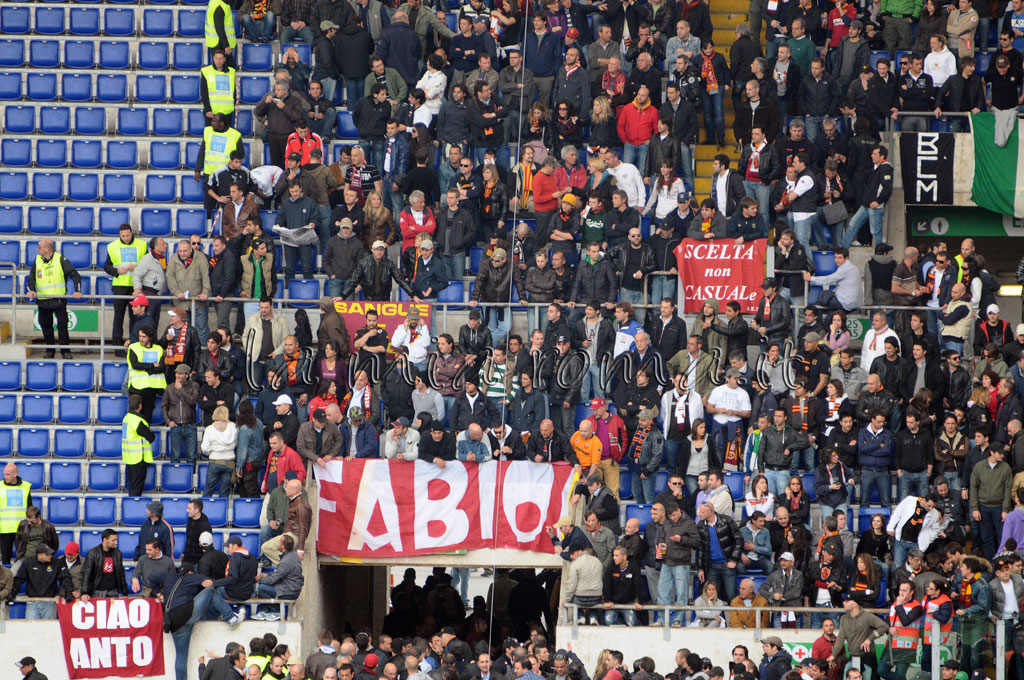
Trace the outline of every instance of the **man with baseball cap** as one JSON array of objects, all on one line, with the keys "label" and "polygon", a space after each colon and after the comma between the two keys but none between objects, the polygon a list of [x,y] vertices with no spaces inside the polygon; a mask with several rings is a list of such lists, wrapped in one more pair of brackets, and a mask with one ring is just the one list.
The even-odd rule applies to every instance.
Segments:
[{"label": "man with baseball cap", "polygon": [[81,594],[83,565],[80,555],[80,545],[74,541],[69,541],[64,548],[64,555],[58,562],[57,566],[60,585],[61,597],[68,602],[73,601]]},{"label": "man with baseball cap", "polygon": [[20,670],[24,680],[48,680],[47,676],[38,671],[36,667],[36,661],[33,657],[27,656],[14,664]]},{"label": "man with baseball cap", "polygon": [[35,601],[26,603],[26,619],[52,619],[56,617],[54,598],[59,594],[59,579],[61,572],[57,565],[53,563],[54,550],[41,542],[35,549],[35,554],[27,555],[22,559],[15,575],[12,593],[18,593],[24,583],[26,588],[25,596],[31,598],[46,598],[50,601],[43,602]]},{"label": "man with baseball cap", "polygon": [[620,478],[619,463],[624,456],[627,445],[627,433],[624,421],[617,413],[612,413],[608,410],[606,400],[602,398],[593,398],[589,405],[593,414],[585,419],[592,423],[594,435],[600,440],[602,447],[601,461],[598,465],[607,488],[617,497],[619,496]]},{"label": "man with baseball cap", "polygon": [[320,467],[326,467],[326,463],[330,461],[340,453],[342,444],[340,430],[332,423],[328,422],[325,410],[317,408],[311,415],[310,420],[300,425],[296,439],[296,450],[305,460],[314,462]]},{"label": "man with baseball cap", "polygon": [[384,446],[383,453],[385,458],[390,459],[396,458],[412,462],[418,458],[418,448],[421,437],[418,431],[410,428],[411,423],[408,417],[403,416],[394,420],[391,424],[391,428],[384,433]]},{"label": "man with baseball cap", "polygon": [[362,257],[352,274],[341,290],[340,296],[347,299],[356,293],[362,292],[365,299],[373,301],[389,301],[391,294],[393,280],[411,299],[415,294],[413,289],[400,273],[395,265],[387,255],[387,243],[381,240],[372,242],[371,254]]},{"label": "man with baseball cap", "polygon": [[138,329],[147,326],[156,328],[156,323],[152,317],[148,312],[150,301],[143,293],[140,293],[128,303],[131,316],[130,323],[129,339],[123,342],[123,346],[126,348],[131,344],[138,341]]},{"label": "man with baseball cap", "polygon": [[346,217],[340,220],[337,233],[327,240],[323,256],[323,268],[328,277],[327,286],[327,293],[332,298],[340,297],[342,292],[352,277],[365,252],[363,241],[356,235],[353,222],[350,218]]}]

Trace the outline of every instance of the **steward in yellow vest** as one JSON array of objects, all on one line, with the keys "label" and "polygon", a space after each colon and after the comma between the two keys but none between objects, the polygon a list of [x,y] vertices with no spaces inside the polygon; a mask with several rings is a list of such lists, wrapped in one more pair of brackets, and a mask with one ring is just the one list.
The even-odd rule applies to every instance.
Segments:
[{"label": "steward in yellow vest", "polygon": [[140,414],[142,407],[142,395],[132,393],[129,397],[129,411],[124,417],[122,423],[122,459],[126,466],[128,496],[142,496],[144,488],[148,466],[153,463],[152,444],[155,439],[155,434],[151,431],[148,421],[142,418]]},{"label": "steward in yellow vest", "polygon": [[11,563],[17,530],[21,520],[25,519],[27,509],[31,504],[31,483],[22,479],[19,475],[17,465],[9,462],[3,469],[3,480],[0,484],[0,559],[6,563]]},{"label": "steward in yellow vest", "polygon": [[31,268],[27,280],[28,298],[37,300],[38,321],[46,345],[51,346],[45,350],[45,358],[52,358],[55,354],[54,346],[55,342],[53,327],[55,316],[58,324],[58,335],[62,358],[67,359],[73,358],[69,347],[69,318],[67,310],[66,280],[70,279],[74,286],[73,298],[82,298],[81,287],[81,277],[72,264],[61,255],[55,252],[55,246],[52,239],[42,239],[39,243],[37,256]]},{"label": "steward in yellow vest", "polygon": [[129,394],[139,394],[142,399],[141,417],[146,421],[150,422],[157,397],[161,395],[167,386],[164,361],[164,347],[154,343],[156,332],[152,326],[143,326],[138,329],[139,341],[128,346],[128,365]]},{"label": "steward in yellow vest", "polygon": [[[104,271],[112,277],[112,291],[114,295],[123,296],[133,295],[136,289],[133,278],[133,272],[148,250],[146,240],[135,237],[131,225],[126,223],[120,226],[118,240],[106,244],[107,257],[104,266]],[[124,322],[130,299],[115,299],[113,305],[114,313],[112,338],[115,345],[124,345]]]},{"label": "steward in yellow vest", "polygon": [[226,57],[222,49],[213,50],[212,64],[203,67],[200,71],[202,77],[201,84],[201,100],[205,117],[210,121],[214,113],[221,113],[227,117],[229,126],[233,125],[233,119],[236,102],[236,70],[226,65]]},{"label": "steward in yellow vest", "polygon": [[205,24],[205,43],[211,53],[218,48],[223,50],[229,66],[235,67],[234,52],[237,42],[235,34],[235,27],[230,5],[224,0],[210,0],[207,8]]}]

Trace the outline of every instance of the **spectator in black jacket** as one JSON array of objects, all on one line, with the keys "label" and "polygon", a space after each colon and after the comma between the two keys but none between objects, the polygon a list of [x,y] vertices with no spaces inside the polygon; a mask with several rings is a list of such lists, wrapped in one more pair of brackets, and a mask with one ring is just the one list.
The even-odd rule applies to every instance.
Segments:
[{"label": "spectator in black jacket", "polygon": [[209,259],[210,267],[210,299],[217,313],[217,325],[230,328],[230,313],[234,304],[223,299],[237,296],[237,289],[241,276],[241,260],[228,249],[228,241],[224,236],[217,234],[213,240],[213,256]]},{"label": "spectator in black jacket", "polygon": [[669,83],[666,87],[666,102],[661,105],[660,114],[669,118],[669,128],[673,137],[679,142],[679,150],[678,167],[682,168],[681,176],[686,187],[692,190],[694,183],[694,165],[693,161],[699,126],[698,113],[693,101],[682,97],[678,83]]},{"label": "spectator in black jacket", "polygon": [[443,422],[439,420],[433,420],[430,426],[429,436],[422,436],[418,448],[418,460],[434,463],[439,467],[444,468],[447,461],[454,461],[456,456],[456,447],[454,435],[446,430]]},{"label": "spectator in black jacket", "polygon": [[894,465],[898,478],[898,497],[902,499],[912,495],[923,497],[929,493],[929,481],[934,461],[934,446],[931,434],[922,428],[918,413],[907,413],[905,420],[906,427],[896,435],[894,447]]},{"label": "spectator in black jacket", "polygon": [[[931,76],[923,71],[923,58],[919,55],[912,55],[910,68],[908,72],[903,78],[900,86],[899,107],[902,112],[910,112],[933,111],[935,107],[935,88]],[[901,132],[927,132],[929,128],[929,122],[927,116],[898,116],[894,113],[893,118],[899,121]]]},{"label": "spectator in black jacket", "polygon": [[391,105],[387,101],[387,86],[382,83],[377,83],[370,89],[370,94],[358,100],[352,111],[353,122],[359,134],[359,142],[366,154],[366,162],[379,168],[383,168],[384,154],[383,141],[385,137],[387,121],[392,117]]},{"label": "spectator in black jacket", "polygon": [[188,517],[184,549],[181,560],[182,571],[195,570],[203,554],[203,548],[200,544],[200,537],[205,532],[213,532],[208,518],[203,511],[203,502],[199,497],[190,500],[186,507],[186,512]]},{"label": "spectator in black jacket", "polygon": [[842,95],[839,86],[833,77],[825,71],[824,59],[816,56],[811,62],[810,73],[803,77],[798,93],[797,110],[799,114],[804,116],[807,136],[812,142],[820,135],[825,117],[837,115],[838,111],[838,105]]},{"label": "spectator in black jacket", "polygon": [[[734,107],[734,111],[739,111],[741,95],[745,84],[753,78],[751,66],[755,58],[764,56],[758,40],[751,36],[749,26],[745,24],[739,24],[736,28],[736,39],[730,47],[729,52],[729,74],[732,86],[732,95]],[[718,87],[724,87],[721,82]]]},{"label": "spectator in black jacket", "polygon": [[[944,82],[935,99],[935,116],[939,117],[944,112],[967,112],[976,113],[985,110],[985,87],[980,76],[975,74],[976,62],[973,57],[965,56],[960,61],[960,73],[949,78]],[[966,131],[968,127],[967,117],[956,116],[951,118],[951,131],[956,132]]]},{"label": "spectator in black jacket", "polygon": [[213,411],[219,406],[226,406],[229,410],[233,408],[235,391],[233,385],[223,378],[220,370],[210,367],[204,373],[205,383],[200,385],[199,400],[199,405],[203,413],[203,426],[210,426],[213,421]]},{"label": "spectator in black jacket", "polygon": [[651,315],[645,323],[645,328],[651,339],[652,345],[663,357],[673,357],[681,350],[686,347],[687,337],[687,328],[685,320],[676,314],[677,307],[673,298],[667,296],[660,299],[659,304],[659,314]]},{"label": "spectator in black jacket", "polygon": [[[82,577],[82,600],[87,602],[90,597],[117,597],[129,594],[121,553],[118,547],[118,533],[113,529],[105,529],[101,536],[101,543],[90,550],[84,557]],[[105,568],[109,559],[112,570]]]},{"label": "spectator in black jacket", "polygon": [[555,428],[552,419],[543,419],[537,430],[533,431],[527,442],[527,460],[535,462],[557,462],[566,461],[576,463],[576,457],[573,451],[567,434]]},{"label": "spectator in black jacket", "polygon": [[[710,580],[715,582],[726,601],[731,602],[736,594],[736,570],[743,547],[743,540],[735,521],[729,516],[716,513],[713,504],[706,500],[697,507],[698,522],[697,526],[700,542],[697,549],[696,562],[698,579],[701,583]],[[713,546],[710,537],[711,530],[716,532],[717,546]]]},{"label": "spectator in black jacket", "polygon": [[611,609],[615,605],[634,605],[639,606],[640,588],[640,572],[637,563],[629,559],[626,547],[618,546],[613,549],[611,562],[605,567],[603,600],[605,609],[604,615],[605,625],[616,625],[620,620],[628,626],[636,626],[636,614],[634,610]]},{"label": "spectator in black jacket", "polygon": [[744,145],[751,142],[751,130],[758,125],[763,130],[768,143],[773,144],[781,127],[779,114],[774,102],[761,96],[761,88],[756,80],[751,79],[747,81],[744,87],[746,98],[742,105],[737,107],[733,125],[733,130],[738,143]]},{"label": "spectator in black jacket", "polygon": [[508,153],[506,145],[503,119],[509,115],[508,108],[499,103],[492,94],[490,85],[483,81],[478,81],[475,88],[474,96],[465,109],[470,131],[470,143],[473,148],[473,157],[476,166],[483,162],[485,152],[489,147],[497,150],[498,163],[508,168]]},{"label": "spectator in black jacket", "polygon": [[888,148],[883,145],[875,145],[871,152],[872,170],[860,194],[859,207],[851,219],[842,239],[842,247],[849,248],[864,222],[869,221],[875,245],[883,241],[884,215],[887,203],[892,193],[894,171],[888,160]]}]

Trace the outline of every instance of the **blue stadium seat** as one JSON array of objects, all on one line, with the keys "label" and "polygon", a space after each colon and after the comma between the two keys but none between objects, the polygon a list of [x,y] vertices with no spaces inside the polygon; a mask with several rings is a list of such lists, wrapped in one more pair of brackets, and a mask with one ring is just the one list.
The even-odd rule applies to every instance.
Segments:
[{"label": "blue stadium seat", "polygon": [[135,169],[138,165],[137,143],[134,141],[110,141],[107,143],[106,156],[106,163],[108,167],[115,169]]},{"label": "blue stadium seat", "polygon": [[290,305],[297,308],[312,308],[316,305],[321,296],[320,281],[315,279],[292,279],[288,285],[288,297]]},{"label": "blue stadium seat", "polygon": [[60,496],[52,496],[47,499],[46,510],[46,517],[48,521],[57,526],[73,526],[79,524],[79,500],[77,496],[72,497]]},{"label": "blue stadium seat", "polygon": [[112,280],[108,277],[100,277],[96,279],[96,293],[98,297],[102,297],[105,302],[109,304],[113,302],[112,298],[113,292]]},{"label": "blue stadium seat", "polygon": [[103,31],[105,35],[119,37],[127,37],[134,36],[136,31],[136,26],[134,9],[114,8],[106,8],[104,11],[104,24]]},{"label": "blue stadium seat", "polygon": [[68,175],[68,189],[67,196],[71,201],[92,202],[99,200],[99,175],[95,173],[73,173]]},{"label": "blue stadium seat", "polygon": [[0,141],[0,163],[12,167],[27,167],[31,165],[31,148],[32,144],[30,139],[21,139],[7,138]]},{"label": "blue stadium seat", "polygon": [[31,27],[29,8],[25,7],[19,7],[5,6],[0,9],[0,32],[7,34],[26,34],[30,33]]},{"label": "blue stadium seat", "polygon": [[862,532],[870,527],[871,518],[877,514],[882,516],[884,522],[887,524],[891,515],[891,510],[889,507],[865,505],[860,507],[858,515],[858,523],[857,532]]},{"label": "blue stadium seat", "polygon": [[[627,466],[620,466],[619,489],[619,498],[623,500],[634,498],[632,491],[632,472]],[[641,525],[641,531],[643,528]]]},{"label": "blue stadium seat", "polygon": [[117,119],[117,130],[120,135],[125,136],[142,136],[148,134],[149,130],[148,113],[148,109],[140,108],[119,108]]},{"label": "blue stadium seat", "polygon": [[478,273],[483,254],[483,248],[479,246],[474,246],[470,248],[470,273],[474,275]]},{"label": "blue stadium seat", "polygon": [[37,200],[52,201],[60,200],[64,197],[63,184],[63,175],[56,173],[34,173],[32,180],[33,187],[32,192],[33,198]]},{"label": "blue stadium seat", "polygon": [[174,11],[170,10],[144,9],[142,19],[142,34],[148,37],[170,37],[173,33],[173,27]]},{"label": "blue stadium seat", "polygon": [[232,502],[232,522],[233,526],[243,528],[259,528],[262,503],[261,499],[247,498],[243,498],[235,497]]},{"label": "blue stadium seat", "polygon": [[42,69],[56,69],[60,64],[60,42],[55,40],[31,40],[29,44],[29,63],[31,67]]},{"label": "blue stadium seat", "polygon": [[269,78],[265,76],[241,76],[239,84],[239,98],[241,103],[250,104],[257,104],[261,98],[270,92],[270,85]]},{"label": "blue stadium seat", "polygon": [[976,73],[980,76],[984,77],[991,64],[992,53],[985,51],[979,51],[974,54],[976,61]]},{"label": "blue stadium seat", "polygon": [[[30,234],[37,235],[49,235],[56,234],[58,230],[59,218],[58,212],[56,208],[47,206],[31,206],[28,211],[28,230]],[[33,248],[37,245],[33,242],[29,242]]]},{"label": "blue stadium seat", "polygon": [[117,499],[113,497],[86,496],[84,500],[84,521],[85,525],[108,527],[114,524],[116,520]]},{"label": "blue stadium seat", "polygon": [[[197,137],[202,137],[206,122],[205,117],[201,109],[192,108],[188,110],[186,134]],[[236,116],[240,112],[236,110]]]},{"label": "blue stadium seat", "polygon": [[160,466],[161,479],[160,484],[161,490],[166,493],[172,493],[187,494],[192,492],[193,488],[193,467],[192,463],[166,463]]},{"label": "blue stadium seat", "polygon": [[231,534],[234,536],[238,536],[242,541],[243,545],[250,554],[258,556],[260,547],[259,532],[251,531],[246,532],[244,531]]},{"label": "blue stadium seat", "polygon": [[637,504],[625,504],[625,517],[626,521],[633,518],[639,519],[641,528],[645,526],[651,521],[651,505]]},{"label": "blue stadium seat", "polygon": [[114,396],[101,395],[97,399],[97,421],[104,424],[114,424],[119,425],[122,421],[127,410],[127,397],[122,395]]},{"label": "blue stadium seat", "polygon": [[[34,240],[30,240],[25,243],[25,253],[26,251],[25,260],[27,262],[34,262],[38,254],[38,241]],[[47,214],[54,219],[56,219],[58,213],[57,209],[52,207],[48,209]]]},{"label": "blue stadium seat", "polygon": [[45,463],[41,462],[19,462],[18,467],[19,475],[26,481],[30,482],[33,488],[40,489],[44,488],[45,484]]},{"label": "blue stadium seat", "polygon": [[72,425],[79,425],[88,423],[90,416],[90,397],[87,395],[60,395],[58,402],[58,421],[63,424]]},{"label": "blue stadium seat", "polygon": [[165,70],[169,68],[169,45],[167,41],[144,41],[139,43],[138,50],[138,68],[146,70]]},{"label": "blue stadium seat", "polygon": [[357,140],[359,136],[358,130],[356,128],[350,111],[346,110],[341,110],[337,112],[337,121],[336,134],[339,139],[346,140]]},{"label": "blue stadium seat", "polygon": [[36,101],[54,101],[57,97],[57,78],[55,73],[34,73],[30,72],[27,77],[26,94],[28,99]]},{"label": "blue stadium seat", "polygon": [[75,541],[75,532],[71,530],[58,530],[57,532],[59,545],[55,554],[59,557],[64,556],[64,547],[69,542]]},{"label": "blue stadium seat", "polygon": [[176,201],[176,183],[174,175],[165,175],[157,174],[146,176],[145,192],[146,200],[152,202],[160,202],[164,203]]},{"label": "blue stadium seat", "polygon": [[89,462],[88,483],[88,490],[92,492],[109,492],[119,490],[121,486],[120,475],[120,463],[114,462],[109,463],[103,462]]},{"label": "blue stadium seat", "polygon": [[205,489],[206,480],[208,469],[209,463],[199,463],[197,466],[197,483],[196,485],[199,490]]},{"label": "blue stadium seat", "polygon": [[271,71],[273,64],[273,46],[268,43],[256,43],[246,42],[241,47],[241,68],[247,71]]},{"label": "blue stadium seat", "polygon": [[18,433],[18,452],[19,456],[39,458],[49,456],[49,430],[32,428],[21,428]]},{"label": "blue stadium seat", "polygon": [[184,167],[191,170],[196,170],[196,164],[200,142],[186,142],[184,149],[185,151]]},{"label": "blue stadium seat", "polygon": [[[140,531],[125,531],[123,530],[118,532],[118,548],[126,558],[130,559],[134,552],[140,541]],[[128,582],[131,583],[131,578],[129,575]]]},{"label": "blue stadium seat", "polygon": [[76,462],[64,462],[60,463],[54,462],[50,464],[49,473],[49,486],[51,490],[63,492],[77,492],[81,490],[82,486],[82,467],[80,463]]},{"label": "blue stadium seat", "polygon": [[57,429],[54,434],[54,454],[60,458],[81,458],[85,456],[86,452],[86,430],[82,428]]},{"label": "blue stadium seat", "polygon": [[204,37],[205,27],[205,17],[206,11],[205,10],[179,10],[177,18],[178,22],[177,34],[182,37],[191,38],[197,38]]},{"label": "blue stadium seat", "polygon": [[68,304],[78,305],[89,304],[93,301],[90,295],[93,278],[89,277],[83,277],[81,283],[80,290],[82,298],[71,298],[75,291],[73,282],[69,280],[67,283],[67,288]]},{"label": "blue stadium seat", "polygon": [[90,40],[69,40],[64,42],[64,65],[66,68],[81,69],[92,69],[96,64],[96,58],[95,54],[96,50],[95,43]]},{"label": "blue stadium seat", "polygon": [[180,560],[183,555],[186,536],[186,531],[182,530],[173,531],[173,542],[174,560]]},{"label": "blue stadium seat", "polygon": [[140,526],[147,520],[146,511],[146,507],[153,499],[150,497],[133,497],[127,496],[122,498],[121,507],[121,522],[128,526]]},{"label": "blue stadium seat", "polygon": [[200,42],[175,42],[173,49],[173,68],[177,70],[197,71],[204,66],[205,46]]},{"label": "blue stadium seat", "polygon": [[153,134],[160,136],[181,136],[183,123],[183,113],[181,108],[156,108],[153,113]]},{"label": "blue stadium seat", "polygon": [[102,163],[102,142],[97,140],[74,140],[72,144],[71,162],[73,167],[87,169],[93,169],[101,167]]},{"label": "blue stadium seat", "polygon": [[20,233],[24,230],[23,213],[22,206],[0,206],[0,234],[13,234]]},{"label": "blue stadium seat", "polygon": [[817,499],[814,489],[814,477],[815,473],[813,472],[805,472],[800,475],[803,485],[803,487],[808,496],[810,502],[814,503]]},{"label": "blue stadium seat", "polygon": [[64,257],[70,261],[78,270],[89,269],[93,267],[93,247],[91,241],[62,241],[60,245],[60,251]]},{"label": "blue stadium seat", "polygon": [[120,429],[115,430],[107,429],[98,429],[94,431],[93,447],[92,452],[94,457],[105,459],[121,458],[121,434]]},{"label": "blue stadium seat", "polygon": [[[134,201],[134,178],[132,175],[120,174],[105,174],[103,184],[103,199],[107,201],[122,202],[127,202]],[[103,213],[101,208],[101,233],[102,231],[102,221]],[[124,223],[124,219],[117,224]]]},{"label": "blue stadium seat", "polygon": [[99,44],[99,60],[101,69],[107,69],[120,70],[129,68],[131,63],[130,52],[130,43],[127,41],[101,41]]},{"label": "blue stadium seat", "polygon": [[0,423],[11,423],[16,421],[17,396],[12,394],[0,394]]},{"label": "blue stadium seat", "polygon": [[[75,133],[78,135],[101,135],[106,133],[106,111],[103,107],[83,106],[75,107]],[[100,75],[99,78],[103,79],[106,76]]]},{"label": "blue stadium seat", "polygon": [[204,198],[205,192],[201,182],[195,179],[193,175],[186,175],[182,174],[180,178],[181,189],[179,199],[185,203],[202,203]]},{"label": "blue stadium seat", "polygon": [[12,201],[18,201],[27,199],[28,195],[28,177],[27,173],[21,172],[8,172],[4,173],[0,173],[0,199]]},{"label": "blue stadium seat", "polygon": [[[163,424],[162,407],[162,397],[158,396],[155,401],[154,410],[152,416],[151,425],[158,426]],[[159,443],[159,436],[154,443],[154,457],[159,457],[158,449]]]},{"label": "blue stadium seat", "polygon": [[72,102],[87,102],[93,99],[93,83],[91,75],[78,73],[63,73],[61,80],[61,96],[62,100]]},{"label": "blue stadium seat", "polygon": [[228,504],[228,499],[219,497],[217,498],[204,498],[203,501],[204,506],[203,511],[207,516],[212,527],[219,528],[227,526]]},{"label": "blue stadium seat", "polygon": [[96,99],[101,102],[110,103],[121,103],[127,101],[128,97],[127,82],[127,77],[122,74],[99,74],[97,77],[97,90]]},{"label": "blue stadium seat", "polygon": [[[4,129],[7,133],[16,134],[30,134],[34,132],[36,127],[35,118],[35,108],[30,106],[20,106],[10,105],[5,107],[4,124]],[[4,46],[0,45],[0,52],[1,54]]]},{"label": "blue stadium seat", "polygon": [[68,206],[63,209],[63,232],[68,235],[84,236],[93,234],[95,230],[95,218],[94,209],[90,207],[78,207]]},{"label": "blue stadium seat", "polygon": [[69,32],[71,35],[84,36],[91,36],[98,35],[100,30],[100,14],[98,8],[71,8],[69,15]]},{"label": "blue stadium seat", "polygon": [[301,43],[287,43],[281,45],[281,53],[284,54],[289,49],[294,48],[297,52],[299,57],[299,61],[309,66],[311,65],[312,57],[312,45]]},{"label": "blue stadium seat", "polygon": [[164,506],[164,519],[173,527],[183,527],[187,525],[188,518],[186,509],[189,499],[185,497],[175,497],[162,499]]},{"label": "blue stadium seat", "polygon": [[235,114],[235,121],[234,128],[244,137],[250,137],[253,133],[253,113],[251,109],[240,110],[236,109]]},{"label": "blue stadium seat", "polygon": [[[16,277],[9,275],[0,275],[0,302],[10,302],[15,289]],[[3,411],[4,406],[0,406],[0,418],[6,417],[6,412]]]},{"label": "blue stadium seat", "polygon": [[[102,541],[102,530],[83,530],[79,532],[79,546],[83,554],[87,554],[88,550],[99,545]],[[127,557],[130,559],[130,555]]]},{"label": "blue stadium seat", "polygon": [[36,7],[33,33],[43,35],[62,35],[65,31],[65,17],[64,8]]},{"label": "blue stadium seat", "polygon": [[102,391],[113,392],[120,393],[128,367],[126,362],[104,362],[101,366],[101,383],[100,387]]},{"label": "blue stadium seat", "polygon": [[465,296],[464,282],[460,280],[452,281],[448,287],[438,293],[438,302],[460,304],[465,302],[464,294]]},{"label": "blue stadium seat", "polygon": [[19,100],[22,96],[22,80],[20,72],[2,72],[0,75],[0,100]]},{"label": "blue stadium seat", "polygon": [[119,228],[121,224],[130,223],[130,211],[126,208],[118,208],[104,207],[99,209],[99,216],[98,221],[100,234],[111,236],[117,236],[119,232]]},{"label": "blue stadium seat", "polygon": [[169,236],[171,233],[171,211],[168,209],[143,209],[141,213],[141,234],[149,238],[157,236]]},{"label": "blue stadium seat", "polygon": [[149,162],[150,168],[161,170],[178,170],[181,166],[181,147],[179,142],[157,142],[155,141],[150,143]]},{"label": "blue stadium seat", "polygon": [[175,103],[184,104],[196,103],[200,102],[200,76],[184,75],[170,77],[170,100]]},{"label": "blue stadium seat", "polygon": [[25,371],[25,388],[32,391],[48,392],[57,390],[58,381],[57,377],[58,369],[58,364],[54,361],[45,361],[41,362],[26,362]]},{"label": "blue stadium seat", "polygon": [[0,240],[0,263],[12,263],[19,267],[21,263],[21,242],[16,240]]},{"label": "blue stadium seat", "polygon": [[7,391],[19,391],[22,385],[21,372],[21,362],[14,362],[4,361],[0,363],[0,390]]},{"label": "blue stadium seat", "polygon": [[207,233],[205,210],[199,209],[178,209],[176,216],[176,226],[175,231],[178,236],[204,235]]},{"label": "blue stadium seat", "polygon": [[744,480],[744,476],[742,472],[726,472],[724,481],[730,489],[731,495],[734,500],[741,500],[745,498]]},{"label": "blue stadium seat", "polygon": [[135,100],[139,102],[150,103],[163,103],[166,99],[166,76],[160,75],[146,75],[140,74],[136,76],[135,95]]},{"label": "blue stadium seat", "polygon": [[67,142],[63,139],[46,138],[37,140],[36,149],[36,165],[40,167],[49,168],[61,168],[67,166]]},{"label": "blue stadium seat", "polygon": [[0,39],[0,67],[5,68],[17,68],[23,66],[25,62],[25,43],[24,39]]}]

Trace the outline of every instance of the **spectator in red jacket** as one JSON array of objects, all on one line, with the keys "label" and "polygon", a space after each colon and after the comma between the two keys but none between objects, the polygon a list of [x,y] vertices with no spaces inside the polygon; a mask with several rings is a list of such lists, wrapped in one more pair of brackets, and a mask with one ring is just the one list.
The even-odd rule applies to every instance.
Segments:
[{"label": "spectator in red jacket", "polygon": [[435,217],[430,208],[425,206],[425,194],[419,190],[413,190],[409,196],[409,204],[400,214],[399,223],[402,236],[402,248],[403,252],[410,247],[415,246],[417,234],[426,233],[432,236],[436,232],[437,225]]},{"label": "spectator in red jacket", "polygon": [[618,116],[617,130],[620,139],[624,144],[623,162],[632,164],[639,168],[645,168],[648,149],[648,142],[653,134],[657,132],[658,108],[650,101],[650,92],[647,86],[642,85],[638,88],[634,100],[622,108]]},{"label": "spectator in red jacket", "polygon": [[263,482],[261,492],[267,493],[285,482],[285,476],[288,471],[294,471],[298,479],[304,482],[306,477],[306,468],[299,454],[292,448],[285,444],[283,434],[279,431],[274,431],[269,436],[269,446],[270,450],[267,461],[267,472]]},{"label": "spectator in red jacket", "polygon": [[324,158],[327,155],[321,137],[317,134],[310,131],[308,123],[304,120],[300,120],[296,125],[296,130],[288,138],[286,144],[285,157],[294,152],[300,153],[302,157],[300,161],[300,165],[304,165],[310,163],[310,152],[315,148],[319,148]]}]

